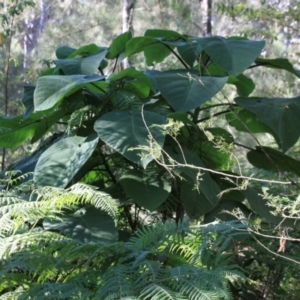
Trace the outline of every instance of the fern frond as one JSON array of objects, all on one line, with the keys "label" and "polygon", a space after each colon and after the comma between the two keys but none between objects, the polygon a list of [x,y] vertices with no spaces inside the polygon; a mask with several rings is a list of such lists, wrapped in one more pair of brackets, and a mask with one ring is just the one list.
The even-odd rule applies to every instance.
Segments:
[{"label": "fern frond", "polygon": [[78,282],[73,282],[69,284],[67,283],[51,283],[37,284],[29,290],[21,295],[18,299],[20,300],[37,299],[59,300],[68,299],[79,299],[77,300],[86,299],[93,293]]},{"label": "fern frond", "polygon": [[0,249],[0,259],[5,259],[10,256],[14,253],[18,252],[29,246],[33,245],[37,245],[41,248],[55,242],[63,242],[65,239],[69,242],[74,241],[63,236],[53,232],[44,231],[40,231],[36,230],[38,231],[33,231],[15,235],[4,238],[1,240]]},{"label": "fern frond", "polygon": [[104,274],[103,278],[103,282],[98,290],[96,295],[96,299],[103,299],[107,300],[120,299],[123,297],[131,296],[133,292],[134,288],[134,282],[130,281],[132,274],[132,270],[125,265],[118,265],[111,268]]},{"label": "fern frond", "polygon": [[162,300],[175,300],[173,299],[180,300],[186,300],[189,298],[183,297],[183,295],[173,291],[173,290],[166,286],[162,284],[160,284],[152,283],[147,286],[141,291],[140,296],[143,299]]}]

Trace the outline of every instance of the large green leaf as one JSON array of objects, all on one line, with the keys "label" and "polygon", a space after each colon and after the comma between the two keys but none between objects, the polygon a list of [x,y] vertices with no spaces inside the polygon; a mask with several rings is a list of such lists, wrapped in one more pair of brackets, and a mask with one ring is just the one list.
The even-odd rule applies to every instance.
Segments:
[{"label": "large green leaf", "polygon": [[149,66],[153,65],[155,62],[158,63],[162,62],[166,57],[170,55],[175,46],[179,46],[184,45],[186,38],[182,35],[174,31],[170,30],[151,29],[146,31],[144,37],[140,37],[132,38],[126,45],[126,50],[125,55],[130,56],[136,53],[143,51],[146,59],[146,64]]},{"label": "large green leaf", "polygon": [[[200,167],[205,167],[203,163],[198,156],[194,153],[185,148],[180,149],[168,151],[169,155],[176,161],[182,164],[186,163],[191,166],[177,168],[183,173],[182,175],[183,179],[180,185],[180,192],[181,200],[185,209],[187,213],[190,217],[195,218],[202,216],[214,208],[220,200],[218,196],[220,190],[217,184],[211,177],[209,173],[205,171],[200,171]],[[193,167],[198,167],[198,170]]]},{"label": "large green leaf", "polygon": [[197,76],[198,74],[189,72],[186,70],[173,70],[159,73],[155,76],[157,81],[158,87],[161,93],[164,97],[176,111],[188,111],[196,108],[200,106],[210,99],[220,91],[224,86],[227,81],[227,77]]},{"label": "large green leaf", "polygon": [[35,86],[24,86],[24,91],[23,95],[22,100],[23,105],[26,107],[26,110],[24,114],[24,119],[28,118],[28,117],[34,110],[33,98],[34,94]]},{"label": "large green leaf", "polygon": [[274,149],[267,147],[257,147],[256,150],[249,151],[247,154],[248,161],[255,167],[264,169],[269,171],[282,172],[292,172],[299,176],[300,176],[300,161],[296,160],[291,157],[280,152]]},{"label": "large green leaf", "polygon": [[149,29],[145,31],[144,36],[153,37],[158,38],[164,41],[174,42],[179,41],[186,41],[187,38],[183,35],[177,32],[172,30],[162,29]]},{"label": "large green leaf", "polygon": [[[232,161],[230,153],[227,152],[217,147],[215,142],[210,141],[206,140],[208,141],[202,141],[196,144],[195,147],[197,147],[197,151],[199,154],[199,156],[204,164],[208,167],[215,170],[226,169],[230,166],[230,162]],[[196,148],[194,151],[196,152]]]},{"label": "large green leaf", "polygon": [[183,179],[180,185],[180,197],[186,212],[190,218],[197,218],[204,215],[210,211],[216,206],[220,199],[217,196],[219,189],[217,184],[211,179],[210,175],[206,173],[201,173],[203,175],[199,176],[199,180],[195,185],[190,177],[184,174]]},{"label": "large green leaf", "polygon": [[238,208],[239,209],[243,212],[246,217],[250,216],[252,212],[245,204],[236,201],[225,199],[221,200],[215,208],[205,215],[204,222],[204,223],[208,223],[213,222],[217,219],[221,219],[223,221],[228,221],[236,219],[237,218],[232,215],[226,212],[231,212],[236,209]]},{"label": "large green leaf", "polygon": [[255,85],[252,79],[245,76],[246,75],[241,74],[237,76],[229,76],[227,84],[228,83],[236,86],[238,95],[243,97],[247,97],[254,91],[255,87]]},{"label": "large green leaf", "polygon": [[296,143],[300,135],[300,97],[290,98],[245,98],[239,97],[235,99],[236,103],[241,106],[252,112],[256,115],[259,120],[271,128],[278,136],[281,143],[282,150],[285,152],[292,146]]},{"label": "large green leaf", "polygon": [[165,58],[171,54],[171,50],[168,48],[174,48],[174,46],[168,46],[159,40],[155,38],[151,37],[136,37],[134,38],[133,38],[127,43],[126,48],[125,56],[129,57],[130,56],[137,53],[144,51],[144,54],[146,59],[146,63],[148,66],[152,66],[154,62],[158,63],[162,62]]},{"label": "large green leaf", "polygon": [[49,110],[44,112],[31,113],[28,118],[24,120],[23,115],[19,115],[13,118],[9,117],[0,117],[0,147],[9,148],[14,148],[23,144],[28,139],[33,137],[32,142],[36,142],[41,136],[41,133],[44,133],[48,131],[54,123],[64,116],[65,112],[62,110],[52,111],[54,110]]},{"label": "large green leaf", "polygon": [[141,111],[133,111],[123,110],[121,111],[115,110],[104,115],[97,120],[94,127],[100,138],[102,140],[108,145],[120,153],[128,159],[136,163],[140,164],[145,168],[149,162],[153,160],[153,156],[143,149],[128,150],[131,148],[136,148],[140,146],[144,146],[149,147],[149,131],[159,146],[162,146],[165,138],[160,129],[151,125],[161,125],[166,123],[166,119],[158,114],[144,110],[143,115]]},{"label": "large green leaf", "polygon": [[282,58],[270,59],[258,58],[254,61],[259,65],[263,65],[261,66],[272,68],[285,70],[295,75],[299,78],[300,78],[300,70],[295,69],[289,61],[290,60]]},{"label": "large green leaf", "polygon": [[258,190],[253,188],[248,187],[245,191],[241,191],[245,196],[252,210],[269,222],[274,226],[280,225],[281,226],[297,227],[299,226],[297,222],[294,221],[296,220],[286,218],[278,217],[280,216],[276,216],[271,212],[275,210],[269,206],[266,199],[263,199],[261,191]]},{"label": "large green leaf", "polygon": [[89,83],[98,81],[103,80],[106,76],[102,76],[94,75],[89,77],[82,75],[74,75],[66,76],[55,75],[51,76],[43,76],[38,79],[36,88],[34,94],[34,103],[35,111],[41,111],[46,110],[54,106],[64,98],[74,93]]},{"label": "large green leaf", "polygon": [[[85,45],[77,49],[68,56],[68,58],[73,58],[79,56],[85,57],[91,55],[102,53],[103,51],[106,52],[107,52],[107,48],[105,47],[100,47],[95,44],[92,43],[92,44]],[[67,58],[66,56],[65,58]]]},{"label": "large green leaf", "polygon": [[[10,170],[17,170],[21,172],[21,174],[31,173],[34,172],[35,167],[38,160],[42,153],[48,148],[56,141],[61,138],[62,134],[60,133],[61,134],[54,133],[54,134],[50,136],[41,143],[38,148],[29,155],[11,164],[8,168]],[[27,179],[32,179],[31,177]]]},{"label": "large green leaf", "polygon": [[84,57],[70,58],[57,60],[55,61],[57,68],[58,68],[62,69],[65,75],[73,75],[80,74],[88,76],[92,76],[97,70],[101,62],[105,57],[105,56],[107,52],[106,50],[102,52],[101,53]]},{"label": "large green leaf", "polygon": [[147,169],[145,170],[129,170],[121,177],[120,182],[126,194],[135,202],[139,205],[149,210],[153,211],[163,203],[167,198],[171,190],[170,177],[169,173],[162,169]]},{"label": "large green leaf", "polygon": [[56,51],[56,57],[59,59],[63,59],[69,57],[69,55],[70,55],[77,49],[67,46],[61,46],[63,47],[59,47]]},{"label": "large green leaf", "polygon": [[88,137],[80,137],[78,136],[68,137],[58,141],[44,152],[40,157],[37,163],[34,174],[34,179],[36,187],[49,186],[53,186],[63,188],[69,184],[75,175],[90,157],[97,145],[98,141],[96,134],[93,134]]},{"label": "large green leaf", "polygon": [[259,121],[256,115],[250,111],[247,110],[242,108],[239,108],[235,110],[232,113],[226,114],[226,118],[229,124],[237,130],[240,131],[244,132],[259,133],[267,133],[271,134],[274,137],[278,144],[281,144],[277,135],[270,127]]},{"label": "large green leaf", "polygon": [[125,52],[126,43],[132,38],[132,34],[131,31],[126,31],[128,32],[125,32],[115,38],[109,48],[106,56],[109,59],[114,59],[118,57],[124,50]]},{"label": "large green leaf", "polygon": [[265,41],[252,41],[244,39],[236,39],[238,40],[231,39],[227,39],[220,37],[217,36],[213,37],[199,38],[198,42],[204,50],[216,64],[220,67],[230,75],[236,76],[240,74],[251,65],[260,54],[265,44]]},{"label": "large green leaf", "polygon": [[66,236],[75,240],[81,243],[100,243],[102,242],[107,243],[116,242],[118,239],[118,231],[115,226],[115,222],[108,214],[93,207],[86,207],[81,209],[80,209],[74,213],[66,214],[59,219],[45,219],[43,222],[43,226],[45,230],[58,231]]},{"label": "large green leaf", "polygon": [[179,54],[190,67],[192,69],[198,55],[197,52],[197,44],[194,40],[194,42],[188,42],[181,46],[178,46],[177,49]]},{"label": "large green leaf", "polygon": [[134,93],[142,99],[143,99],[149,96],[149,92],[153,89],[152,83],[148,76],[147,76],[143,73],[134,69],[135,68],[128,68],[118,73],[113,75],[109,77],[110,80],[115,81],[120,80],[124,80],[123,84],[123,88],[130,91]]}]

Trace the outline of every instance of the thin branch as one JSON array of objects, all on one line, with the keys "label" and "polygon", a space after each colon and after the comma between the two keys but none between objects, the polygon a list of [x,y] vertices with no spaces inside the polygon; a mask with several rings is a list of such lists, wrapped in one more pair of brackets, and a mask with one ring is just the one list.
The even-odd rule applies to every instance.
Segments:
[{"label": "thin branch", "polygon": [[210,115],[210,116],[197,120],[196,124],[197,123],[198,123],[211,119],[213,117],[220,115],[225,114],[229,112],[233,112],[232,111],[231,109],[223,111],[213,114]]},{"label": "thin branch", "polygon": [[[170,172],[169,168],[182,167],[186,167],[200,171],[206,171],[211,173],[214,174],[222,175],[228,178],[234,178],[238,180],[243,180],[261,182],[272,184],[290,185],[293,183],[290,181],[285,181],[269,180],[252,177],[241,175],[237,175],[229,174],[224,172],[213,170],[209,168],[201,167],[192,165],[187,163],[186,159],[183,152],[181,148],[181,152],[183,159],[185,163],[183,164],[176,161],[162,148],[160,147],[161,152],[171,161],[173,162],[173,164],[169,164],[161,163],[158,159],[154,157],[154,159],[159,165],[163,167]],[[143,122],[148,132],[148,134],[151,139],[155,144],[156,145],[158,145],[150,131],[144,117],[144,104],[142,107],[141,113]],[[151,148],[151,143],[150,146]]]},{"label": "thin branch", "polygon": [[163,43],[176,57],[183,65],[186,69],[190,69],[189,67],[179,55],[168,45],[164,43]]},{"label": "thin branch", "polygon": [[266,250],[272,254],[278,257],[281,257],[283,259],[288,260],[298,265],[300,265],[300,262],[290,258],[277,253],[271,250],[262,243],[254,236],[253,237],[259,245],[260,245]]}]

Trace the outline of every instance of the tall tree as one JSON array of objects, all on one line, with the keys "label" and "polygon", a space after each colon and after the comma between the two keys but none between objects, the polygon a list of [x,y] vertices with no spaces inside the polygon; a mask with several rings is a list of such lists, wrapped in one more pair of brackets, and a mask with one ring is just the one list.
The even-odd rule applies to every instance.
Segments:
[{"label": "tall tree", "polygon": [[[122,20],[122,32],[124,33],[130,31],[133,35],[133,15],[135,3],[136,1],[123,0]],[[128,58],[125,58],[122,63],[123,67],[123,69],[128,68],[131,64]]]},{"label": "tall tree", "polygon": [[212,34],[212,0],[199,0],[201,8],[202,18],[202,35],[205,36],[211,36]]}]

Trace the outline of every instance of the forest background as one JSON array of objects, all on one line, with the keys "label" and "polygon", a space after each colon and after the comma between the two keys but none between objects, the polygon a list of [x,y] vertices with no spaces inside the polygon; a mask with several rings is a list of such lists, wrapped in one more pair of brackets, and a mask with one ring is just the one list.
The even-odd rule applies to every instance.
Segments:
[{"label": "forest background", "polygon": [[[134,36],[142,36],[147,29],[167,29],[194,36],[208,37],[217,35],[225,37],[236,36],[256,40],[265,40],[266,44],[260,58],[287,58],[296,70],[300,68],[300,22],[299,18],[300,4],[297,0],[285,1],[213,1],[209,0],[195,1],[176,0],[172,1],[82,1],[78,0],[60,1],[7,1],[0,1],[1,11],[0,52],[1,63],[0,72],[1,92],[0,96],[2,116],[12,117],[24,112],[22,100],[23,94],[23,86],[34,86],[41,73],[54,65],[55,49],[66,45],[75,49],[91,43],[102,46],[109,46],[114,39],[123,32],[131,30]],[[246,271],[249,281],[237,289],[233,278],[230,289],[236,299],[254,299],[280,299],[288,296],[292,299],[297,299],[299,291],[299,259],[295,259],[299,251],[298,228],[281,227],[274,224],[266,229],[264,225],[264,214],[261,219],[257,218],[247,230],[255,235],[249,244],[231,245],[235,263]],[[264,196],[274,207],[279,206],[294,212],[293,218],[299,219],[298,206],[290,207],[286,197],[297,199],[298,186],[288,187],[278,185],[271,180],[286,180],[282,174],[275,174],[267,168],[255,168],[245,159],[246,151],[255,147],[256,141],[251,133],[242,132],[230,127],[230,133],[241,140],[245,148],[236,152],[239,163],[244,175],[262,179],[270,179],[272,193],[279,196],[269,200],[267,190]],[[276,68],[248,70],[244,73],[256,82],[255,90],[250,97],[270,97],[289,98],[299,96],[299,79],[290,72],[279,72]],[[1,152],[1,170],[13,169],[14,162],[34,152],[39,145],[28,142],[13,150],[3,148]],[[255,134],[256,139],[267,145],[273,141],[267,133]],[[287,153],[297,160],[300,146],[297,142]],[[137,56],[134,61],[126,62],[137,67],[145,65],[142,57]],[[156,68],[167,69],[172,68],[175,62],[170,60],[167,65],[157,64]],[[235,90],[226,87],[225,92],[228,98],[233,97]],[[294,182],[298,182],[298,176],[288,174]],[[261,188],[260,182],[255,182],[256,187]],[[238,212],[234,212],[235,217],[241,217]],[[3,291],[10,291],[4,285]],[[236,170],[237,166],[233,166],[232,171]],[[242,297],[238,290],[243,290]],[[151,297],[146,293],[145,299]],[[289,241],[286,247],[285,241]]]}]

